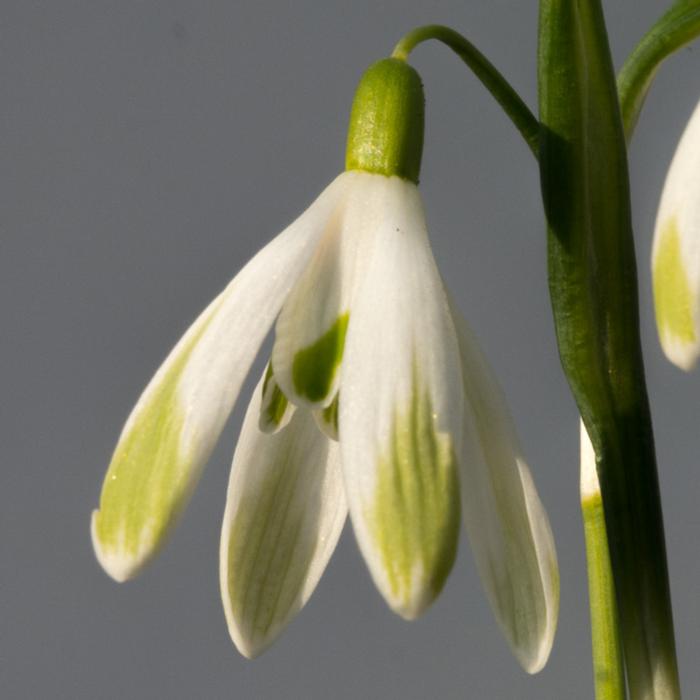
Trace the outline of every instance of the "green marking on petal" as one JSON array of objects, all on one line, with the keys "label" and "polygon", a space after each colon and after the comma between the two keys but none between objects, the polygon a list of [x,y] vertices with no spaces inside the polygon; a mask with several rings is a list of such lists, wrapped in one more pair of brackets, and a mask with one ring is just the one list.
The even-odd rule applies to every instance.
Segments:
[{"label": "green marking on petal", "polygon": [[335,397],[330,405],[323,409],[313,412],[316,423],[319,428],[326,436],[335,441],[339,440],[338,423],[339,393],[336,393]]},{"label": "green marking on petal", "polygon": [[338,417],[339,397],[339,393],[337,393],[332,403],[322,411],[322,416],[325,423],[331,427],[335,435],[335,440],[338,440]]},{"label": "green marking on petal", "polygon": [[127,578],[154,553],[180,512],[188,492],[192,457],[183,451],[180,442],[184,419],[184,414],[177,397],[178,382],[193,350],[208,325],[208,318],[174,359],[143,407],[133,419],[128,433],[121,438],[115,450],[105,478],[100,498],[99,510],[93,514],[93,535],[105,560],[115,556],[122,561],[124,571],[108,571],[116,577]]},{"label": "green marking on petal", "polygon": [[[370,527],[380,553],[391,591],[408,617],[413,617],[440,592],[454,561],[459,527],[460,503],[454,449],[450,436],[437,430],[431,397],[414,376],[414,387],[409,405],[395,412],[390,441],[378,463],[376,494],[369,516]],[[421,591],[422,600],[415,601],[416,591]]]},{"label": "green marking on petal", "polygon": [[265,376],[263,381],[262,392],[263,397],[264,397],[269,385],[270,381],[274,376],[274,374],[271,361],[270,363],[269,361],[266,369]]},{"label": "green marking on petal", "polygon": [[269,433],[274,433],[282,424],[289,405],[288,400],[275,381],[271,361],[268,365],[262,388],[262,401],[260,411],[259,424],[259,428],[262,432]]},{"label": "green marking on petal", "polygon": [[316,542],[301,535],[305,516],[304,509],[291,506],[303,466],[299,459],[290,458],[289,450],[280,455],[280,463],[265,476],[241,501],[231,526],[229,546],[226,556],[228,591],[233,616],[251,648],[253,655],[266,646],[266,640],[274,637],[275,627],[285,621],[296,605]]},{"label": "green marking on petal", "polygon": [[345,337],[350,314],[347,312],[339,316],[327,332],[311,345],[297,352],[293,360],[292,373],[294,387],[298,394],[313,402],[322,401],[328,394],[332,387],[334,377],[342,359]]},{"label": "green marking on petal", "polygon": [[653,280],[656,316],[661,335],[670,335],[686,343],[696,342],[696,332],[693,316],[693,299],[690,285],[683,262],[679,230],[676,218],[672,216],[660,231],[660,239],[653,265]]}]

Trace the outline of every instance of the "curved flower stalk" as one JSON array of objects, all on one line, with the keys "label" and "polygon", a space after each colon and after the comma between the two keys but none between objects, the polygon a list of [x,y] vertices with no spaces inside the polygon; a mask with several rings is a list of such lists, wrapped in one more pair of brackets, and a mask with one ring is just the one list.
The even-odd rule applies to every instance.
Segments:
[{"label": "curved flower stalk", "polygon": [[662,346],[668,359],[682,369],[688,371],[694,366],[700,353],[700,104],[698,104],[680,140],[666,179],[657,216],[652,253],[652,273],[657,326]]},{"label": "curved flower stalk", "polygon": [[417,183],[422,149],[424,99],[418,75],[403,60],[387,59],[372,66],[364,75],[355,97],[348,141],[347,168],[296,221],[255,256],[185,334],[146,389],[125,426],[106,477],[98,511],[93,512],[92,533],[98,560],[115,580],[131,578],[160,548],[186,501],[218,437],[264,337],[274,323],[275,337],[271,358],[249,404],[233,462],[221,537],[220,582],[227,623],[235,644],[244,655],[254,657],[271,644],[310,597],[334,549],[349,510],[358,544],[378,589],[395,612],[410,620],[421,614],[441,590],[455,558],[461,511],[489,600],[519,662],[531,673],[543,667],[551,648],[558,611],[558,573],[553,538],[498,385],[470,331],[449,300],[432,254]]}]

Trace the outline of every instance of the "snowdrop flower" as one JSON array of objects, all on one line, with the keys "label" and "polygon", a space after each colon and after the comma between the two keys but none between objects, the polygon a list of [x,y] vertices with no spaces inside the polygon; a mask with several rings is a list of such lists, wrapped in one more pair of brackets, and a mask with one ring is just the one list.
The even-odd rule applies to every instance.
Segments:
[{"label": "snowdrop flower", "polygon": [[407,619],[416,618],[438,595],[454,562],[461,511],[485,588],[497,618],[520,663],[531,673],[543,667],[551,648],[558,611],[558,574],[553,538],[498,385],[475,340],[448,297],[431,252],[417,184],[422,151],[424,100],[419,75],[400,59],[386,59],[369,68],[361,80],[352,110],[345,170],[300,217],[255,256],[191,326],[148,385],[124,427],[104,483],[99,508],[92,517],[92,538],[99,562],[119,582],[136,574],[156,553],[180,514],[217,440],[261,344],[274,322],[275,338],[271,358],[250,402],[233,460],[221,539],[220,588],[230,633],[239,651],[252,658],[269,646],[310,597],[336,545],[349,510],[356,538],[375,583],[391,608]]},{"label": "snowdrop flower", "polygon": [[669,360],[685,371],[692,369],[700,353],[700,104],[698,104],[679,143],[667,176],[656,221],[652,253],[653,284],[657,325],[662,347]]}]

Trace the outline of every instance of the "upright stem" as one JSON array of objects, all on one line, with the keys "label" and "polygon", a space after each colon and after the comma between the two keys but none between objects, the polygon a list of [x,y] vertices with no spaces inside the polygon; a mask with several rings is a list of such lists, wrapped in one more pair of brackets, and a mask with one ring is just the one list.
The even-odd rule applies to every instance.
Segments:
[{"label": "upright stem", "polygon": [[633,700],[676,700],[680,697],[660,498],[651,421],[640,340],[637,282],[625,140],[616,85],[600,0],[541,0],[539,74],[542,130],[540,164],[548,233],[549,284],[561,361],[595,451],[630,695]]},{"label": "upright stem", "polygon": [[584,425],[581,422],[581,502],[586,548],[591,626],[592,652],[596,700],[626,700],[624,663],[619,632],[619,622],[602,499],[596,468],[595,454]]}]

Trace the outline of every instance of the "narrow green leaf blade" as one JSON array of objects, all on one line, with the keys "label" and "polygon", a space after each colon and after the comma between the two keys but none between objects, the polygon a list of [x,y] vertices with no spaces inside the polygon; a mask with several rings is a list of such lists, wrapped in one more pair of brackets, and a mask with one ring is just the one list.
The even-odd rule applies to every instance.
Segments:
[{"label": "narrow green leaf blade", "polygon": [[659,19],[642,38],[628,58],[618,76],[618,86],[626,137],[630,139],[646,97],[661,64],[667,57],[693,40],[700,35],[700,0],[678,0]]},{"label": "narrow green leaf blade", "polygon": [[600,0],[542,0],[540,6],[540,40],[539,73],[542,133],[540,161],[544,202],[548,225],[548,257],[550,290],[561,361],[596,452],[631,698],[679,698],[679,690],[661,510],[651,424],[640,344],[636,268],[632,231],[625,141],[615,80]]}]

